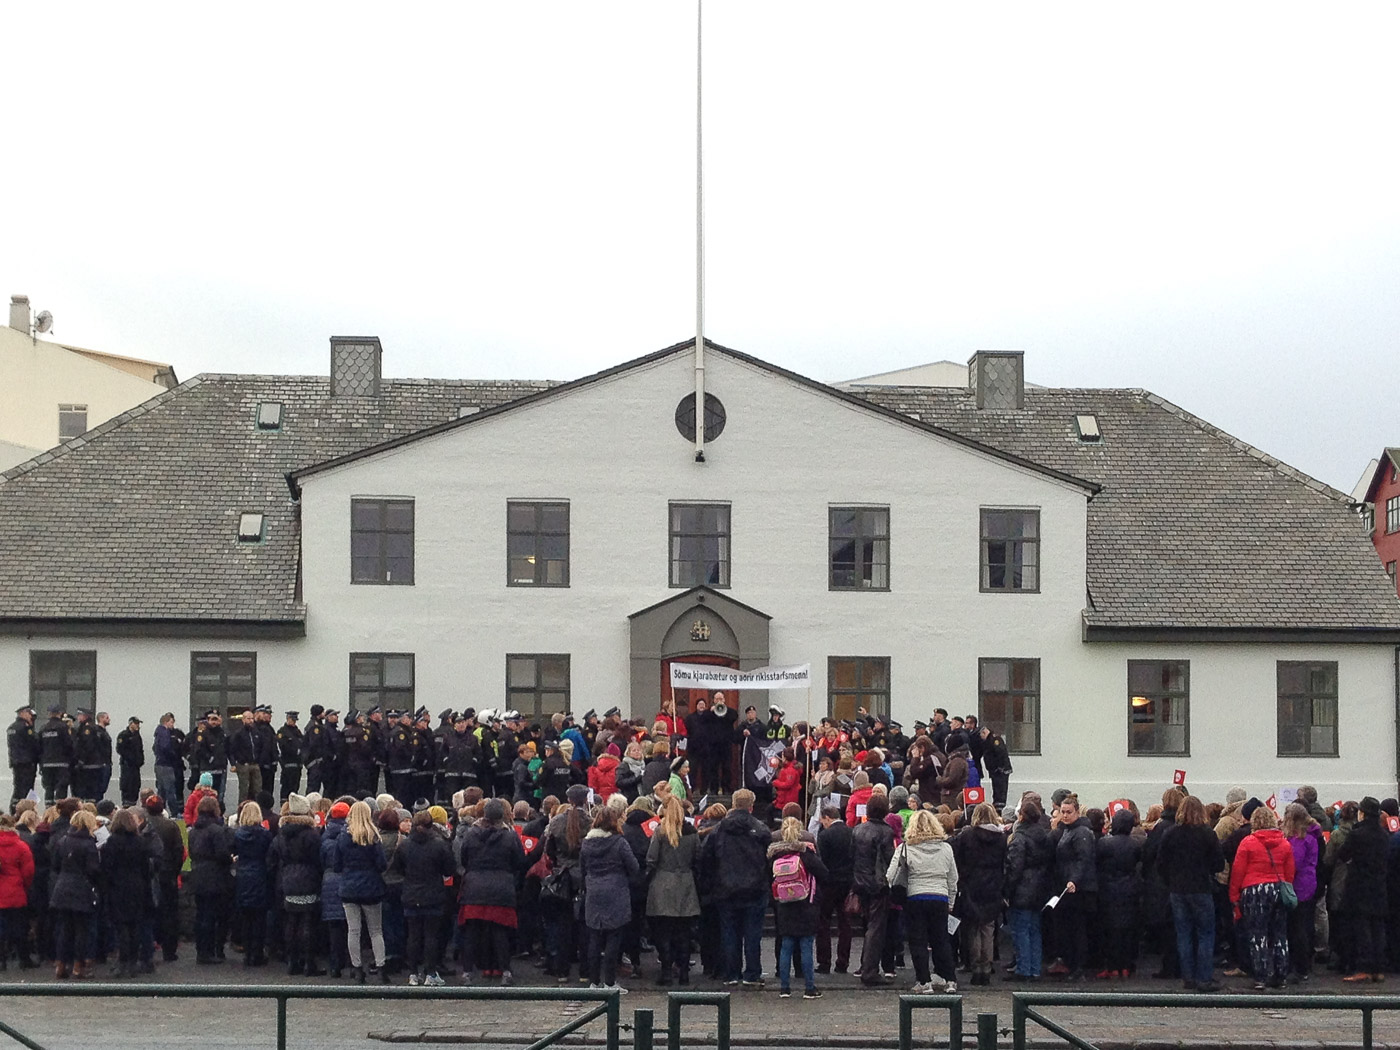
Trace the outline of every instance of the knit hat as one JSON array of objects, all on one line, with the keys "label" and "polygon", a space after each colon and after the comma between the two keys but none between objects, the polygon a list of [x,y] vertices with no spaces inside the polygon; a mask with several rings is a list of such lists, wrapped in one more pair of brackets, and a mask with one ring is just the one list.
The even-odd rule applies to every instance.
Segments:
[{"label": "knit hat", "polygon": [[586,804],[588,799],[589,789],[583,785],[576,784],[569,787],[566,794],[567,800],[570,805],[578,807]]},{"label": "knit hat", "polygon": [[376,797],[377,806],[379,810],[384,810],[396,805],[396,800],[391,794],[383,793]]},{"label": "knit hat", "polygon": [[682,755],[675,758],[670,764],[670,769],[673,774],[679,775],[681,769],[685,764],[687,760],[684,755]]},{"label": "knit hat", "polygon": [[448,815],[446,809],[438,805],[432,805],[428,811],[435,824],[443,825],[447,825],[448,821]]},{"label": "knit hat", "polygon": [[1380,813],[1380,802],[1374,797],[1369,795],[1362,798],[1359,804],[1359,811],[1369,819],[1375,819]]},{"label": "knit hat", "polygon": [[610,755],[617,758],[621,758],[622,754],[621,750],[616,743],[610,741],[605,748],[605,752]]},{"label": "knit hat", "polygon": [[347,818],[350,810],[350,805],[344,802],[337,802],[330,808],[330,817],[333,819],[343,819]]},{"label": "knit hat", "polygon": [[1225,796],[1225,803],[1227,806],[1237,803],[1243,803],[1248,797],[1247,792],[1242,787],[1236,786],[1228,790]]},{"label": "knit hat", "polygon": [[202,787],[213,788],[213,776],[212,772],[201,772],[198,782],[198,785]]},{"label": "knit hat", "polygon": [[574,748],[574,744],[572,740],[566,739],[561,739],[558,743],[558,749],[568,761],[572,761]]},{"label": "knit hat", "polygon": [[1241,817],[1247,821],[1251,818],[1255,810],[1263,806],[1263,802],[1256,797],[1251,797],[1244,804],[1241,809]]},{"label": "knit hat", "polygon": [[294,793],[290,793],[288,799],[289,815],[296,816],[309,816],[311,812],[311,806],[309,800],[304,796]]},{"label": "knit hat", "polygon": [[413,814],[409,810],[401,808],[399,808],[393,812],[395,812],[398,818],[399,823],[411,822]]}]

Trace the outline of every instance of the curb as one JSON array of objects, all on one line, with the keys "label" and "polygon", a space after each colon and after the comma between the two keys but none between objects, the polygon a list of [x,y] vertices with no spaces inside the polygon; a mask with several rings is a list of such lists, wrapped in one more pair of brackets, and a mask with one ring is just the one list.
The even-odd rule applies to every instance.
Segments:
[{"label": "curb", "polygon": [[[1111,1037],[1098,1039],[1094,1044],[1100,1050],[1285,1050],[1365,1050],[1360,1041],[1258,1040],[1226,1041],[1219,1040],[1161,1039],[1128,1040]],[[729,1040],[732,1047],[827,1047],[857,1050],[898,1050],[899,1044],[897,1037],[829,1035],[810,1036],[750,1031],[733,1031]],[[531,1034],[439,1029],[421,1030],[368,1031],[367,1038],[385,1043],[411,1043],[528,1046],[546,1033]],[[687,1047],[713,1047],[717,1045],[715,1028],[683,1031],[682,1044]],[[607,1046],[603,1035],[572,1033],[554,1040],[557,1045],[595,1047]],[[1037,1050],[1063,1050],[1064,1040],[1040,1037],[1027,1039],[1027,1045]],[[914,1038],[914,1047],[947,1047],[946,1041]],[[976,1046],[976,1030],[964,1032],[964,1047]],[[1397,1050],[1396,1044],[1374,1041],[1371,1050]],[[1009,1034],[999,1038],[1000,1046],[1010,1046]],[[625,1048],[632,1040],[625,1030],[621,1042]],[[658,1044],[664,1042],[664,1030]]]}]

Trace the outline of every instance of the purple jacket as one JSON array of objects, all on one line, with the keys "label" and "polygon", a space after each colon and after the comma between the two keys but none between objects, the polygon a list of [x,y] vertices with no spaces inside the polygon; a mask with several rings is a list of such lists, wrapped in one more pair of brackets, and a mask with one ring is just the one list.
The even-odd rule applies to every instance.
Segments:
[{"label": "purple jacket", "polygon": [[1294,890],[1300,902],[1311,901],[1317,892],[1317,869],[1319,856],[1322,848],[1321,829],[1315,824],[1310,826],[1302,838],[1291,838],[1287,839],[1294,853],[1295,866]]}]

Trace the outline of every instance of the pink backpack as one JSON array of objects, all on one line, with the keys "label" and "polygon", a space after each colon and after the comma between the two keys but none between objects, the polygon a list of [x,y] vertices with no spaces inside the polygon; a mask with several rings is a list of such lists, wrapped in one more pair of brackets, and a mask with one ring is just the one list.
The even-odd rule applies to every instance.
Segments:
[{"label": "pink backpack", "polygon": [[811,876],[807,873],[800,854],[788,853],[780,856],[774,860],[773,869],[772,895],[774,900],[780,903],[795,903],[812,899],[814,895],[814,885]]}]

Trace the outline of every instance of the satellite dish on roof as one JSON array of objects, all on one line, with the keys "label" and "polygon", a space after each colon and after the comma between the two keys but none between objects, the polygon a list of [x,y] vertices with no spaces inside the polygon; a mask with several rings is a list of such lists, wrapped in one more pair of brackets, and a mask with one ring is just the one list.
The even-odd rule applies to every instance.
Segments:
[{"label": "satellite dish on roof", "polygon": [[53,327],[53,317],[50,311],[44,310],[39,313],[35,320],[35,330],[41,334],[46,333]]}]

